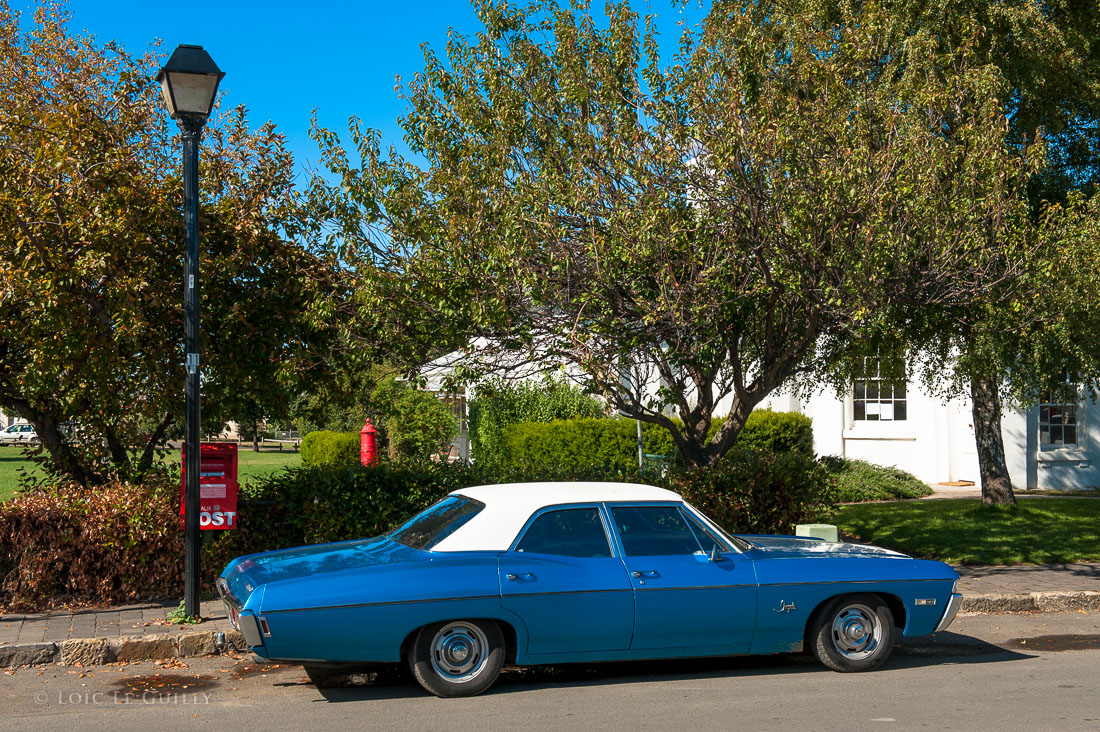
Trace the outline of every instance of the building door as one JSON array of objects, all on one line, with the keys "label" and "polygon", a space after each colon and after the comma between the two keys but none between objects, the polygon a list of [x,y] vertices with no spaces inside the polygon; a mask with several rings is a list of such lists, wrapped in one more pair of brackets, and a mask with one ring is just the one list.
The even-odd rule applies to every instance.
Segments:
[{"label": "building door", "polygon": [[980,482],[980,475],[973,422],[971,399],[965,397],[952,400],[948,405],[948,421],[950,448],[950,481],[970,481],[976,484]]}]

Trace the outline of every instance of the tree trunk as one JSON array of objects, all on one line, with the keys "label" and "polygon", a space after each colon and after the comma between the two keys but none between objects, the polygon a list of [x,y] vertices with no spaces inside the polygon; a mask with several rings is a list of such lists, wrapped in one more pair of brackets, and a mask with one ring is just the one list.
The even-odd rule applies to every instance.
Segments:
[{"label": "tree trunk", "polygon": [[260,452],[259,422],[252,424],[253,447],[252,448],[253,452]]},{"label": "tree trunk", "polygon": [[972,412],[981,479],[982,501],[984,505],[1015,505],[1016,503],[1006,462],[1001,429],[1001,408],[997,377],[993,375],[971,375]]},{"label": "tree trunk", "polygon": [[85,486],[102,481],[101,476],[88,467],[62,434],[59,420],[21,403],[14,406],[16,412],[34,426],[38,438],[44,449],[49,452],[55,469],[61,474],[68,477]]}]

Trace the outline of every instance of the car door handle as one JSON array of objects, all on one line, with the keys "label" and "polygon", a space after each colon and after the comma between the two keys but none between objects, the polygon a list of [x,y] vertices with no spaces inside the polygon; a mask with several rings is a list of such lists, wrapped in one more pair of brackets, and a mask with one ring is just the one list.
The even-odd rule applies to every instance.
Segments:
[{"label": "car door handle", "polygon": [[653,570],[636,570],[631,573],[634,578],[651,577],[657,577],[658,575],[657,571]]},{"label": "car door handle", "polygon": [[523,572],[519,573],[506,573],[506,579],[510,581],[515,581],[519,579],[534,579],[534,574],[530,572]]}]

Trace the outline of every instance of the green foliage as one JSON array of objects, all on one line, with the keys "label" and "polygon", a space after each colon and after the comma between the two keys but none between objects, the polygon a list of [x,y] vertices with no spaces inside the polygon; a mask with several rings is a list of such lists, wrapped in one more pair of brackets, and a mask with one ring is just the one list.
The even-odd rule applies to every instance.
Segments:
[{"label": "green foliage", "polygon": [[812,418],[797,412],[776,412],[765,409],[757,409],[750,414],[736,440],[737,446],[779,453],[795,452],[811,460],[814,456]]},{"label": "green foliage", "polygon": [[378,382],[371,395],[371,402],[380,419],[392,453],[398,457],[421,458],[444,449],[447,443],[459,430],[457,421],[446,404],[430,392],[416,389],[392,376],[387,376]]},{"label": "green foliage", "polygon": [[301,462],[304,467],[336,466],[345,467],[361,463],[361,438],[359,433],[342,433],[327,431],[315,431],[307,434],[303,439],[301,446]]},{"label": "green foliage", "polygon": [[[960,22],[950,45],[880,3],[820,3],[716,3],[701,29],[685,29],[675,58],[660,58],[657,17],[641,18],[626,1],[596,5],[540,0],[522,4],[477,0],[474,8],[485,30],[449,39],[444,53],[425,48],[425,68],[402,90],[408,109],[401,122],[414,162],[353,121],[347,150],[334,132],[315,127],[325,169],[310,182],[315,224],[335,262],[356,282],[357,317],[348,325],[364,342],[403,363],[420,363],[443,350],[465,349],[466,366],[501,373],[529,360],[575,368],[586,388],[629,416],[643,416],[671,431],[686,465],[707,465],[731,447],[753,408],[781,385],[808,377],[853,346],[884,312],[901,305],[966,304],[985,292],[1013,227],[1028,212],[1017,195],[1028,179],[1019,141],[1008,141],[1003,78],[975,55],[986,41],[980,22]],[[711,434],[716,402],[731,396],[731,418]],[[660,377],[664,385],[656,395],[645,390]]]},{"label": "green foliage", "polygon": [[[638,470],[636,421],[624,418],[590,419],[556,420],[547,423],[529,422],[511,425],[503,431],[498,458],[495,463],[511,469],[526,467],[537,470],[557,466],[568,466],[579,469],[604,467],[622,470]],[[646,454],[670,454],[674,448],[667,429],[654,425],[643,425],[643,444]]]},{"label": "green foliage", "polygon": [[1100,561],[1100,500],[1065,498],[1023,498],[1017,507],[982,506],[978,499],[957,499],[851,505],[841,507],[832,520],[847,539],[870,543],[920,557],[962,564],[999,565],[1092,562]]},{"label": "green foliage", "polygon": [[186,614],[185,605],[185,601],[181,600],[178,607],[166,614],[166,621],[172,624],[195,624],[203,622],[202,616],[194,616]]},{"label": "green foliage", "polygon": [[[86,35],[70,35],[66,10],[46,2],[21,17],[5,2],[0,4],[0,189],[0,273],[0,408],[34,423],[44,447],[38,458],[51,473],[92,484],[114,473],[137,480],[157,461],[156,449],[182,423],[183,229],[177,124],[168,117],[154,76],[164,59],[152,52],[138,57]],[[285,410],[303,362],[298,358],[324,338],[305,318],[319,290],[324,271],[316,258],[282,235],[296,232],[298,210],[289,203],[295,172],[281,135],[269,124],[252,129],[243,108],[215,113],[203,133],[200,227],[203,290],[212,294],[203,303],[203,412],[207,427],[250,409],[275,417]],[[76,422],[83,441],[67,440],[68,424]]]},{"label": "green foliage", "polygon": [[509,382],[502,379],[491,379],[477,386],[477,397],[468,403],[471,450],[475,460],[486,462],[496,461],[503,450],[502,442],[505,432],[511,425],[527,422],[550,422],[556,420],[603,417],[606,409],[601,402],[565,380],[547,377],[540,381]]},{"label": "green foliage", "polygon": [[709,468],[677,474],[672,478],[670,487],[728,531],[738,533],[770,533],[793,534],[796,524],[808,522],[834,504],[831,482],[824,468],[810,458],[797,452],[778,453],[735,447]]},{"label": "green foliage", "polygon": [[847,459],[835,456],[827,456],[820,461],[836,484],[836,500],[841,503],[875,501],[883,501],[918,498],[929,495],[933,492],[932,488],[911,474],[896,467],[885,467],[854,459]]},{"label": "green foliage", "polygon": [[[556,420],[546,423],[530,422],[511,425],[503,431],[497,464],[512,469],[525,467],[543,469],[553,466],[569,466],[577,468],[607,467],[620,470],[636,470],[638,465],[636,422],[631,418]],[[795,452],[809,459],[814,458],[812,419],[797,413],[779,413],[768,410],[756,410],[749,417],[737,438],[738,446],[780,453]],[[666,465],[682,465],[670,433],[661,425],[643,424],[643,449],[646,454],[667,456]],[[724,418],[716,418],[710,427],[712,431],[720,430]]]}]

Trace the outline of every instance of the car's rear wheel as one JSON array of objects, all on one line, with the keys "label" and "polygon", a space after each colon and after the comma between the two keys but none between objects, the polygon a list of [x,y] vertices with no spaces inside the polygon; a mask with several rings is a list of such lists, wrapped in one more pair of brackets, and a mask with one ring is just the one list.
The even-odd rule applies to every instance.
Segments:
[{"label": "car's rear wheel", "polygon": [[894,620],[890,609],[877,595],[859,594],[839,597],[832,600],[816,615],[810,634],[811,649],[818,660],[828,668],[841,672],[869,671],[879,667],[886,661],[892,650],[894,642]]},{"label": "car's rear wheel", "polygon": [[476,695],[488,689],[496,680],[504,663],[505,643],[499,627],[491,620],[462,620],[431,624],[419,630],[408,651],[409,664],[414,676],[423,688],[438,697],[456,697]]}]

